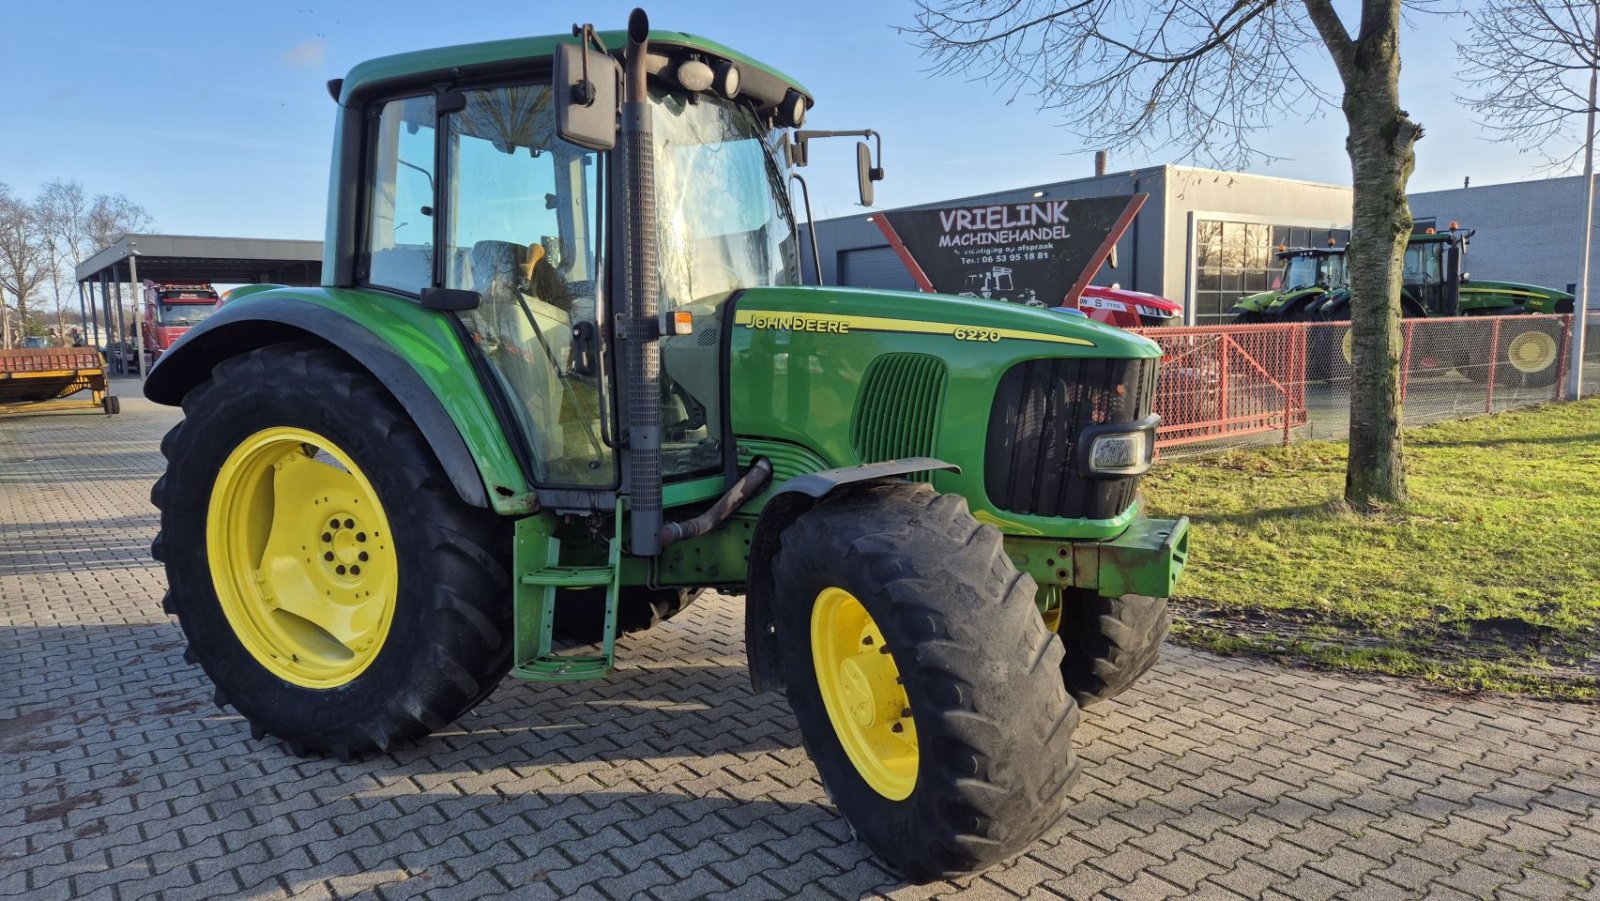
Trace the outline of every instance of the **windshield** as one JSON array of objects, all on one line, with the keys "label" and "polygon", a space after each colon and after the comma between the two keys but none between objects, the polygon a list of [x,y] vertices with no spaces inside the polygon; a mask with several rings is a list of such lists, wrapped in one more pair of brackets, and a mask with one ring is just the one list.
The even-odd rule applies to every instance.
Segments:
[{"label": "windshield", "polygon": [[1308,255],[1291,256],[1286,262],[1281,280],[1281,290],[1286,293],[1314,286],[1318,283],[1319,267],[1317,257]]},{"label": "windshield", "polygon": [[693,334],[663,337],[662,473],[669,478],[719,471],[723,455],[719,374],[719,308],[732,292],[746,287],[800,285],[796,231],[787,201],[786,176],[770,150],[779,133],[769,134],[748,108],[701,94],[692,102],[679,95],[653,90],[653,126],[662,310],[687,309],[693,313]]},{"label": "windshield", "polygon": [[722,296],[742,288],[800,283],[795,228],[788,206],[784,174],[769,151],[768,134],[747,107],[701,95],[693,103],[678,95],[653,90],[657,210],[659,219],[663,310]]},{"label": "windshield", "polygon": [[157,318],[160,325],[184,327],[196,325],[216,311],[216,305],[214,301],[208,302],[164,303],[157,304]]}]

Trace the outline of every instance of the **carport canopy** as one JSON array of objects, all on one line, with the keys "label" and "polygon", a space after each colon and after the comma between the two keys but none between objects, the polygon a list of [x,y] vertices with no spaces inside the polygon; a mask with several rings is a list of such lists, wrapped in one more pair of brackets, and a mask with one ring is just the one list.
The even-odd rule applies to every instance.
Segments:
[{"label": "carport canopy", "polygon": [[[137,283],[147,280],[183,284],[278,284],[290,286],[316,286],[322,281],[322,241],[143,234],[130,234],[101,249],[76,266],[81,318],[88,331],[88,340],[101,347],[113,372],[146,371],[145,350],[141,333],[140,290]],[[131,286],[132,318],[125,313],[123,284]]]},{"label": "carport canopy", "polygon": [[126,280],[129,276],[129,257],[136,257],[137,276],[142,280],[194,283],[233,284],[273,283],[294,286],[318,285],[321,279],[322,241],[143,234],[130,234],[97,252],[76,266],[76,280],[82,282]]}]

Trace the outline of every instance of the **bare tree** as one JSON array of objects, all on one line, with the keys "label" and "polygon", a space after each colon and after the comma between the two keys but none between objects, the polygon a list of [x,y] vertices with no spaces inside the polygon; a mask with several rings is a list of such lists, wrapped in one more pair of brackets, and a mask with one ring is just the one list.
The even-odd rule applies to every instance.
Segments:
[{"label": "bare tree", "polygon": [[76,263],[90,252],[87,246],[86,222],[89,206],[82,184],[58,179],[44,185],[34,203],[36,221],[49,258],[50,278],[55,303],[58,334],[66,335],[66,315],[62,293],[63,287],[71,283],[71,275]]},{"label": "bare tree", "polygon": [[1589,113],[1588,80],[1596,60],[1596,2],[1592,0],[1489,0],[1470,13],[1469,39],[1457,44],[1470,90],[1463,99],[1498,140],[1514,144],[1523,152],[1537,154],[1544,168],[1567,171],[1577,162],[1584,146],[1583,119]]},{"label": "bare tree", "polygon": [[[29,308],[49,275],[49,260],[33,207],[12,194],[9,186],[0,182],[0,289],[9,294],[23,335],[38,327],[31,317]],[[10,319],[0,309],[0,319],[5,319],[4,345],[10,347],[17,337],[12,334]]]},{"label": "bare tree", "polygon": [[64,298],[62,290],[71,283],[75,265],[105,246],[130,233],[147,230],[154,220],[144,207],[122,195],[99,195],[90,200],[82,184],[74,180],[57,180],[45,184],[33,206],[37,227],[49,259],[49,279],[53,287],[56,305],[57,328],[64,333],[67,313],[63,308],[70,305],[70,296]]},{"label": "bare tree", "polygon": [[128,199],[125,195],[97,195],[85,215],[83,228],[91,249],[97,249],[116,242],[126,235],[147,229],[153,223],[153,218],[143,206]]},{"label": "bare tree", "polygon": [[[1307,120],[1337,99],[1345,117],[1354,196],[1349,262],[1355,367],[1345,499],[1356,509],[1371,510],[1406,499],[1401,433],[1400,330],[1401,262],[1412,221],[1405,193],[1422,130],[1399,105],[1401,0],[1361,0],[1353,34],[1328,0],[919,0],[914,25],[903,28],[933,61],[935,72],[982,77],[1059,115],[1070,130],[1096,144],[1118,148],[1173,147],[1183,156],[1233,168],[1266,156],[1253,139],[1286,116]],[[1329,92],[1306,72],[1318,54],[1332,61],[1342,90]]]}]

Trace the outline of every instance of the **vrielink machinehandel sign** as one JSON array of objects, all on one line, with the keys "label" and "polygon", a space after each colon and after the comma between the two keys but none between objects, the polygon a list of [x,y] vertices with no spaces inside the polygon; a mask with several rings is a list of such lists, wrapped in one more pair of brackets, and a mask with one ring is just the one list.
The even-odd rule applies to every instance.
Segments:
[{"label": "vrielink machinehandel sign", "polygon": [[1004,300],[1042,306],[1076,306],[1078,296],[1106,259],[1148,195],[1136,194],[1008,204],[877,213],[872,218],[907,266],[920,290]]}]

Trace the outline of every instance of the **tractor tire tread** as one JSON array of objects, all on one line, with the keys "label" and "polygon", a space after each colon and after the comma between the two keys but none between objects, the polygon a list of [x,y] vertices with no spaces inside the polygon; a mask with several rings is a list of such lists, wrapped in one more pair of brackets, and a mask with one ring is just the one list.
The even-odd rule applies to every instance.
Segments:
[{"label": "tractor tire tread", "polygon": [[1060,633],[1067,652],[1062,668],[1064,683],[1082,708],[1120,695],[1159,661],[1160,650],[1170,628],[1170,617],[1166,599],[1132,595],[1110,598],[1082,590],[1069,590],[1064,597]]},{"label": "tractor tire tread", "polygon": [[[185,632],[188,654],[214,679],[239,665],[222,666],[217,645],[232,635],[193,634],[194,621],[205,605],[217,606],[204,554],[204,531],[173,543],[167,534],[184,527],[176,506],[195,506],[194,491],[209,491],[209,485],[188,487],[177,465],[207,441],[205,430],[262,396],[262,387],[313,386],[343,409],[361,408],[363,426],[376,431],[394,457],[384,460],[387,484],[403,486],[390,497],[403,497],[407,512],[391,511],[394,518],[428,523],[418,537],[418,551],[435,577],[414,594],[418,621],[427,623],[406,673],[363,716],[309,725],[278,701],[252,697],[246,688],[227,696],[219,687],[214,700],[237,709],[249,722],[254,738],[276,737],[296,756],[329,755],[345,761],[372,750],[386,751],[399,741],[418,739],[447,725],[489,696],[511,666],[509,532],[491,513],[467,506],[454,491],[415,425],[384,387],[345,355],[309,341],[267,346],[223,361],[181,401],[185,417],[164,436],[160,447],[171,468],[153,486],[151,501],[162,513],[162,525],[151,550],[166,566],[171,606]],[[198,547],[200,554],[178,552],[184,547]]]},{"label": "tractor tire tread", "polygon": [[[1063,647],[1038,616],[1033,579],[1015,571],[998,531],[973,519],[962,497],[938,494],[924,484],[885,484],[826,499],[783,533],[774,572],[776,586],[808,586],[825,576],[814,572],[820,565],[855,564],[874,590],[860,602],[872,607],[911,694],[922,761],[913,795],[898,803],[846,783],[830,791],[861,837],[906,878],[918,882],[976,871],[1018,854],[1063,816],[1079,765],[1071,740],[1079,715],[1059,676]],[[802,723],[802,735],[826,782],[858,774],[839,753],[816,688],[809,655],[785,655],[791,703]],[[790,595],[779,612],[779,630],[800,628],[793,605],[804,601],[807,621],[814,596]],[[888,823],[890,817],[908,817],[915,829]]]}]

